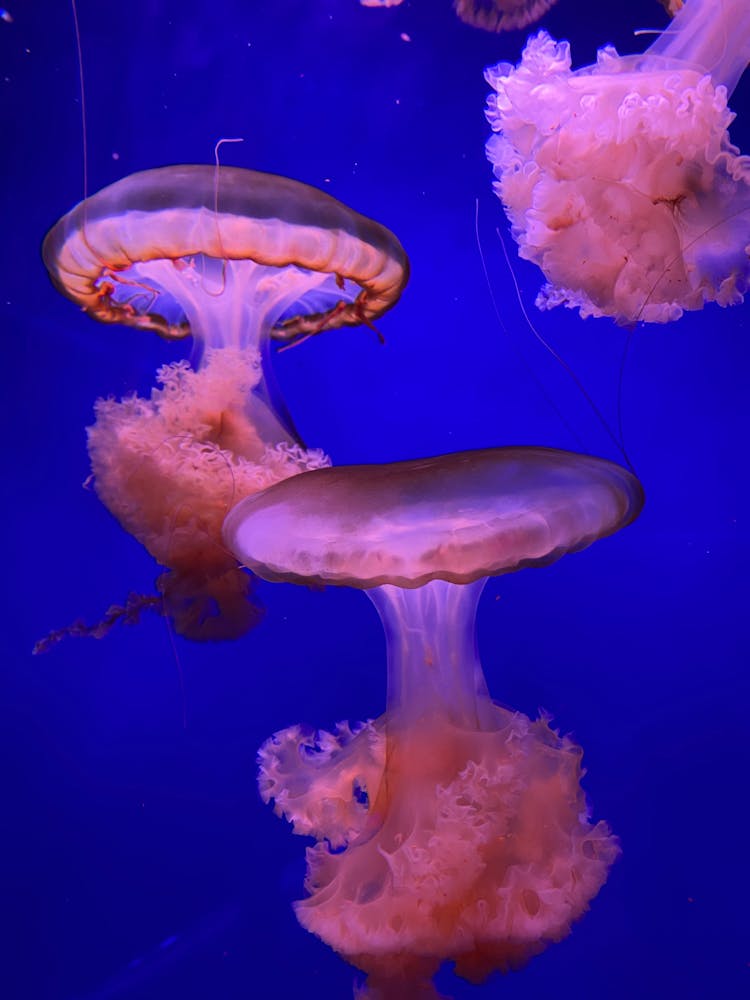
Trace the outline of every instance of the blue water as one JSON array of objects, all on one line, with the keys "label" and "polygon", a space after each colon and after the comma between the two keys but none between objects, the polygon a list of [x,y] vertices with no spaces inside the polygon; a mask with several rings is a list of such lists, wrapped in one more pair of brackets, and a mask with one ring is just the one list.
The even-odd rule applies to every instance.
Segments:
[{"label": "blue water", "polygon": [[[84,432],[97,396],[149,391],[156,367],[187,352],[148,334],[91,322],[51,287],[38,254],[43,233],[83,195],[78,63],[69,4],[12,0],[13,24],[0,20],[1,268],[5,575],[0,705],[1,930],[0,995],[6,1000],[350,997],[353,970],[297,924],[289,904],[302,892],[304,845],[258,799],[254,775],[255,750],[274,730],[302,720],[320,726],[378,715],[384,707],[384,642],[374,610],[361,593],[262,585],[268,616],[260,629],[232,645],[171,645],[163,620],[153,617],[101,640],[69,640],[42,657],[29,656],[35,639],[79,617],[93,622],[131,590],[151,591],[156,565],[82,484],[88,474]],[[506,443],[545,444],[618,456],[572,382],[536,341],[523,320],[495,229],[510,239],[484,154],[485,65],[518,58],[525,34],[488,35],[459,23],[448,0],[409,0],[393,10],[362,9],[356,0],[133,1],[118,7],[78,0],[87,104],[89,192],[139,169],[170,163],[210,161],[221,136],[245,139],[222,149],[223,162],[287,175],[320,187],[395,231],[410,255],[413,274],[402,302],[379,323],[385,347],[367,329],[330,332],[276,358],[275,371],[302,436],[341,463],[384,461]],[[733,1000],[750,990],[748,839],[748,650],[750,305],[726,310],[711,306],[670,326],[637,329],[624,373],[622,414],[627,447],[648,496],[641,520],[623,533],[552,567],[490,582],[479,606],[479,643],[491,691],[499,701],[533,715],[541,706],[585,748],[587,795],[621,838],[623,852],[603,890],[570,937],[511,975],[474,988],[441,973],[440,988],[456,997]],[[566,359],[611,424],[616,422],[618,371],[627,334],[606,320],[584,322],[568,311],[538,314],[532,304],[541,276],[508,245],[524,301],[540,331]],[[575,64],[587,64],[606,41],[627,53],[647,44],[633,29],[663,26],[667,17],[655,0],[561,0],[542,22],[554,36],[571,39]],[[733,96],[735,142],[750,151],[750,78]],[[498,325],[477,251],[476,199],[480,239],[507,334]]]}]

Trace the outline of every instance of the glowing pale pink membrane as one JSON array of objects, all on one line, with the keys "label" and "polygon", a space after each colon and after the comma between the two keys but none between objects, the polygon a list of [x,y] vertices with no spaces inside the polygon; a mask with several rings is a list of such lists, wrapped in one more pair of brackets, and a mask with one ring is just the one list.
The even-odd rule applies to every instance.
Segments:
[{"label": "glowing pale pink membrane", "polygon": [[560,304],[579,309],[582,316],[609,316],[624,324],[637,321],[668,322],[713,300],[723,307],[741,302],[750,280],[750,161],[732,145],[727,131],[733,117],[726,103],[750,59],[750,4],[745,0],[689,0],[644,55],[620,57],[611,46],[599,51],[597,65],[573,72],[568,42],[555,43],[544,31],[529,40],[517,68],[503,62],[485,71],[492,89],[486,112],[494,134],[486,148],[496,176],[495,190],[505,209],[521,256],[539,265],[547,280],[536,301],[543,310]]},{"label": "glowing pale pink membrane", "polygon": [[42,254],[55,286],[96,319],[155,331],[166,338],[194,337],[198,368],[183,361],[161,367],[152,397],[99,400],[88,440],[97,494],[118,520],[169,571],[156,582],[179,632],[193,639],[232,638],[248,630],[258,620],[259,608],[250,599],[251,580],[220,540],[224,515],[238,500],[288,476],[329,464],[322,451],[304,449],[266,368],[271,337],[293,341],[334,327],[370,323],[397,302],[408,275],[408,259],[390,231],[318,190],[289,179],[237,168],[191,165],[160,168],[132,175],[93,195],[58,222],[46,238]]},{"label": "glowing pale pink membrane", "polygon": [[295,905],[300,922],[368,974],[373,996],[433,996],[430,979],[443,960],[454,959],[458,974],[474,981],[517,965],[566,934],[604,882],[619,849],[605,822],[591,823],[581,788],[581,749],[553,731],[544,718],[535,721],[492,704],[476,650],[474,618],[485,577],[549,563],[629,524],[644,502],[640,484],[629,472],[603,460],[546,449],[508,448],[449,455],[390,465],[323,469],[294,477],[240,503],[226,519],[224,537],[239,559],[265,579],[366,588],[381,615],[388,644],[387,713],[378,720],[355,727],[341,723],[333,734],[296,726],[276,734],[261,748],[259,784],[263,797],[301,833],[319,841],[308,852],[307,898]]}]

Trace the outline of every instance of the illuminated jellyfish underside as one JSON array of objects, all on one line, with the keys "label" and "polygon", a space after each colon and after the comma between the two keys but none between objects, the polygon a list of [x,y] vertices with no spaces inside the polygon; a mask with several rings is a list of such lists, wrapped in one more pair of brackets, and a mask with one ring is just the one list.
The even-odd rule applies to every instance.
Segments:
[{"label": "illuminated jellyfish underside", "polygon": [[430,979],[443,960],[454,959],[458,973],[473,981],[520,964],[567,933],[602,885],[619,848],[603,821],[592,825],[580,785],[581,749],[540,721],[492,704],[476,650],[474,618],[485,577],[546,564],[626,525],[638,515],[643,499],[639,482],[625,470],[602,460],[545,449],[509,448],[466,453],[391,465],[323,469],[292,478],[238,504],[225,522],[225,541],[245,564],[267,579],[366,588],[382,618],[388,645],[387,712],[381,719],[359,726],[339,725],[333,734],[295,726],[274,735],[260,751],[260,791],[300,834],[315,836],[318,845],[308,849],[307,898],[295,905],[299,921],[368,974],[372,996],[433,996]]}]

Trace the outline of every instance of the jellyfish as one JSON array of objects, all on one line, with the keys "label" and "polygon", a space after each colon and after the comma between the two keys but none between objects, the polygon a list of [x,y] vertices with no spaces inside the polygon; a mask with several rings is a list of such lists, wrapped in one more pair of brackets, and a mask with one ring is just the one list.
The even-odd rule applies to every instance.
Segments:
[{"label": "jellyfish", "polygon": [[750,277],[750,160],[731,143],[727,130],[734,117],[726,103],[750,59],[750,4],[745,0],[687,0],[670,25],[642,55],[620,57],[611,46],[600,50],[596,65],[572,72],[569,45],[541,32],[529,40],[517,68],[503,62],[485,71],[492,89],[486,114],[494,133],[486,147],[496,177],[494,188],[505,209],[521,257],[538,264],[547,279],[535,302],[543,310],[562,304],[580,311],[581,316],[610,316],[622,325],[642,321],[665,324],[712,301],[724,307],[742,302]]},{"label": "jellyfish", "polygon": [[[454,0],[454,8],[459,18],[466,23],[475,27],[494,32],[521,29],[538,20],[553,6],[556,0]],[[400,5],[404,0],[359,0],[363,6],[374,7],[388,7]]]},{"label": "jellyfish", "polygon": [[322,451],[303,447],[267,369],[272,336],[290,342],[336,327],[370,323],[397,302],[408,276],[408,261],[395,235],[322,192],[293,180],[239,168],[186,165],[153,169],[124,178],[82,202],[54,226],[44,241],[43,256],[54,285],[96,320],[155,331],[168,340],[193,335],[197,365],[179,361],[160,367],[152,396],[99,400],[87,440],[97,495],[121,523],[166,569],[156,583],[178,632],[192,639],[234,638],[254,626],[261,609],[249,598],[252,582],[220,540],[225,513],[238,500],[283,478],[330,463]]},{"label": "jellyfish", "polygon": [[300,922],[366,973],[373,996],[432,996],[430,978],[442,962],[452,958],[459,974],[473,982],[518,965],[567,934],[603,884],[620,847],[604,821],[592,823],[580,785],[582,752],[569,737],[557,735],[545,717],[535,720],[492,703],[476,648],[474,618],[486,577],[547,564],[629,524],[644,503],[640,483],[628,471],[604,460],[555,450],[529,447],[489,449],[379,466],[327,468],[302,474],[239,503],[223,526],[227,544],[247,566],[267,580],[364,588],[381,616],[387,640],[387,706],[384,716],[358,725],[340,724],[332,734],[297,725],[274,735],[260,750],[260,792],[301,833],[318,840],[307,852],[306,898],[295,905]]},{"label": "jellyfish", "polygon": [[539,20],[554,4],[557,0],[454,0],[454,8],[459,18],[468,24],[488,31],[497,32],[522,29]]}]

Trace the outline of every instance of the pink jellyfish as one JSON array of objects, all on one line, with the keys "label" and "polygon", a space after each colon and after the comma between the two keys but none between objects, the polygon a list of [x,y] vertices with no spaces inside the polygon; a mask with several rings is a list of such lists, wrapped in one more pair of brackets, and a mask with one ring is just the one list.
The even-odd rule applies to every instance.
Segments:
[{"label": "pink jellyfish", "polygon": [[619,848],[604,821],[592,825],[580,785],[582,751],[568,738],[557,735],[543,717],[536,721],[492,703],[476,649],[474,618],[486,577],[549,563],[629,524],[638,514],[644,500],[639,482],[623,468],[595,458],[542,448],[501,448],[379,466],[327,468],[301,475],[241,502],[226,518],[225,539],[243,563],[268,580],[365,588],[381,615],[388,644],[387,712],[376,721],[323,734],[299,725],[275,734],[259,752],[261,795],[301,833],[319,840],[308,852],[307,898],[295,904],[300,922],[369,975],[371,988],[393,998],[433,995],[429,980],[443,960],[454,959],[458,973],[474,982],[518,964],[565,936],[604,882]]},{"label": "pink jellyfish", "polygon": [[398,300],[408,276],[408,261],[395,235],[320,191],[290,179],[237,168],[188,165],[150,170],[127,177],[88,198],[57,223],[45,240],[42,254],[55,286],[96,319],[155,331],[168,339],[192,335],[200,353],[197,369],[182,361],[160,367],[151,398],[99,399],[88,440],[96,491],[106,506],[167,570],[156,583],[180,633],[194,639],[230,638],[246,632],[259,617],[259,608],[249,599],[250,579],[221,541],[221,524],[236,501],[288,476],[329,464],[323,452],[302,447],[280,400],[273,395],[265,369],[271,336],[290,340],[340,326],[370,323]]},{"label": "pink jellyfish", "polygon": [[573,73],[568,42],[555,43],[544,31],[529,40],[518,67],[503,63],[488,69],[485,76],[493,89],[486,114],[495,133],[486,146],[496,176],[495,189],[507,213],[521,256],[539,265],[547,280],[536,300],[543,310],[562,304],[579,309],[582,316],[610,316],[623,325],[635,321],[668,322],[713,300],[723,307],[742,302],[750,276],[750,162],[731,143],[727,129],[734,117],[726,103],[750,59],[750,4],[745,0],[688,0],[668,27],[643,55],[620,57],[611,46],[599,51],[597,64]]}]

